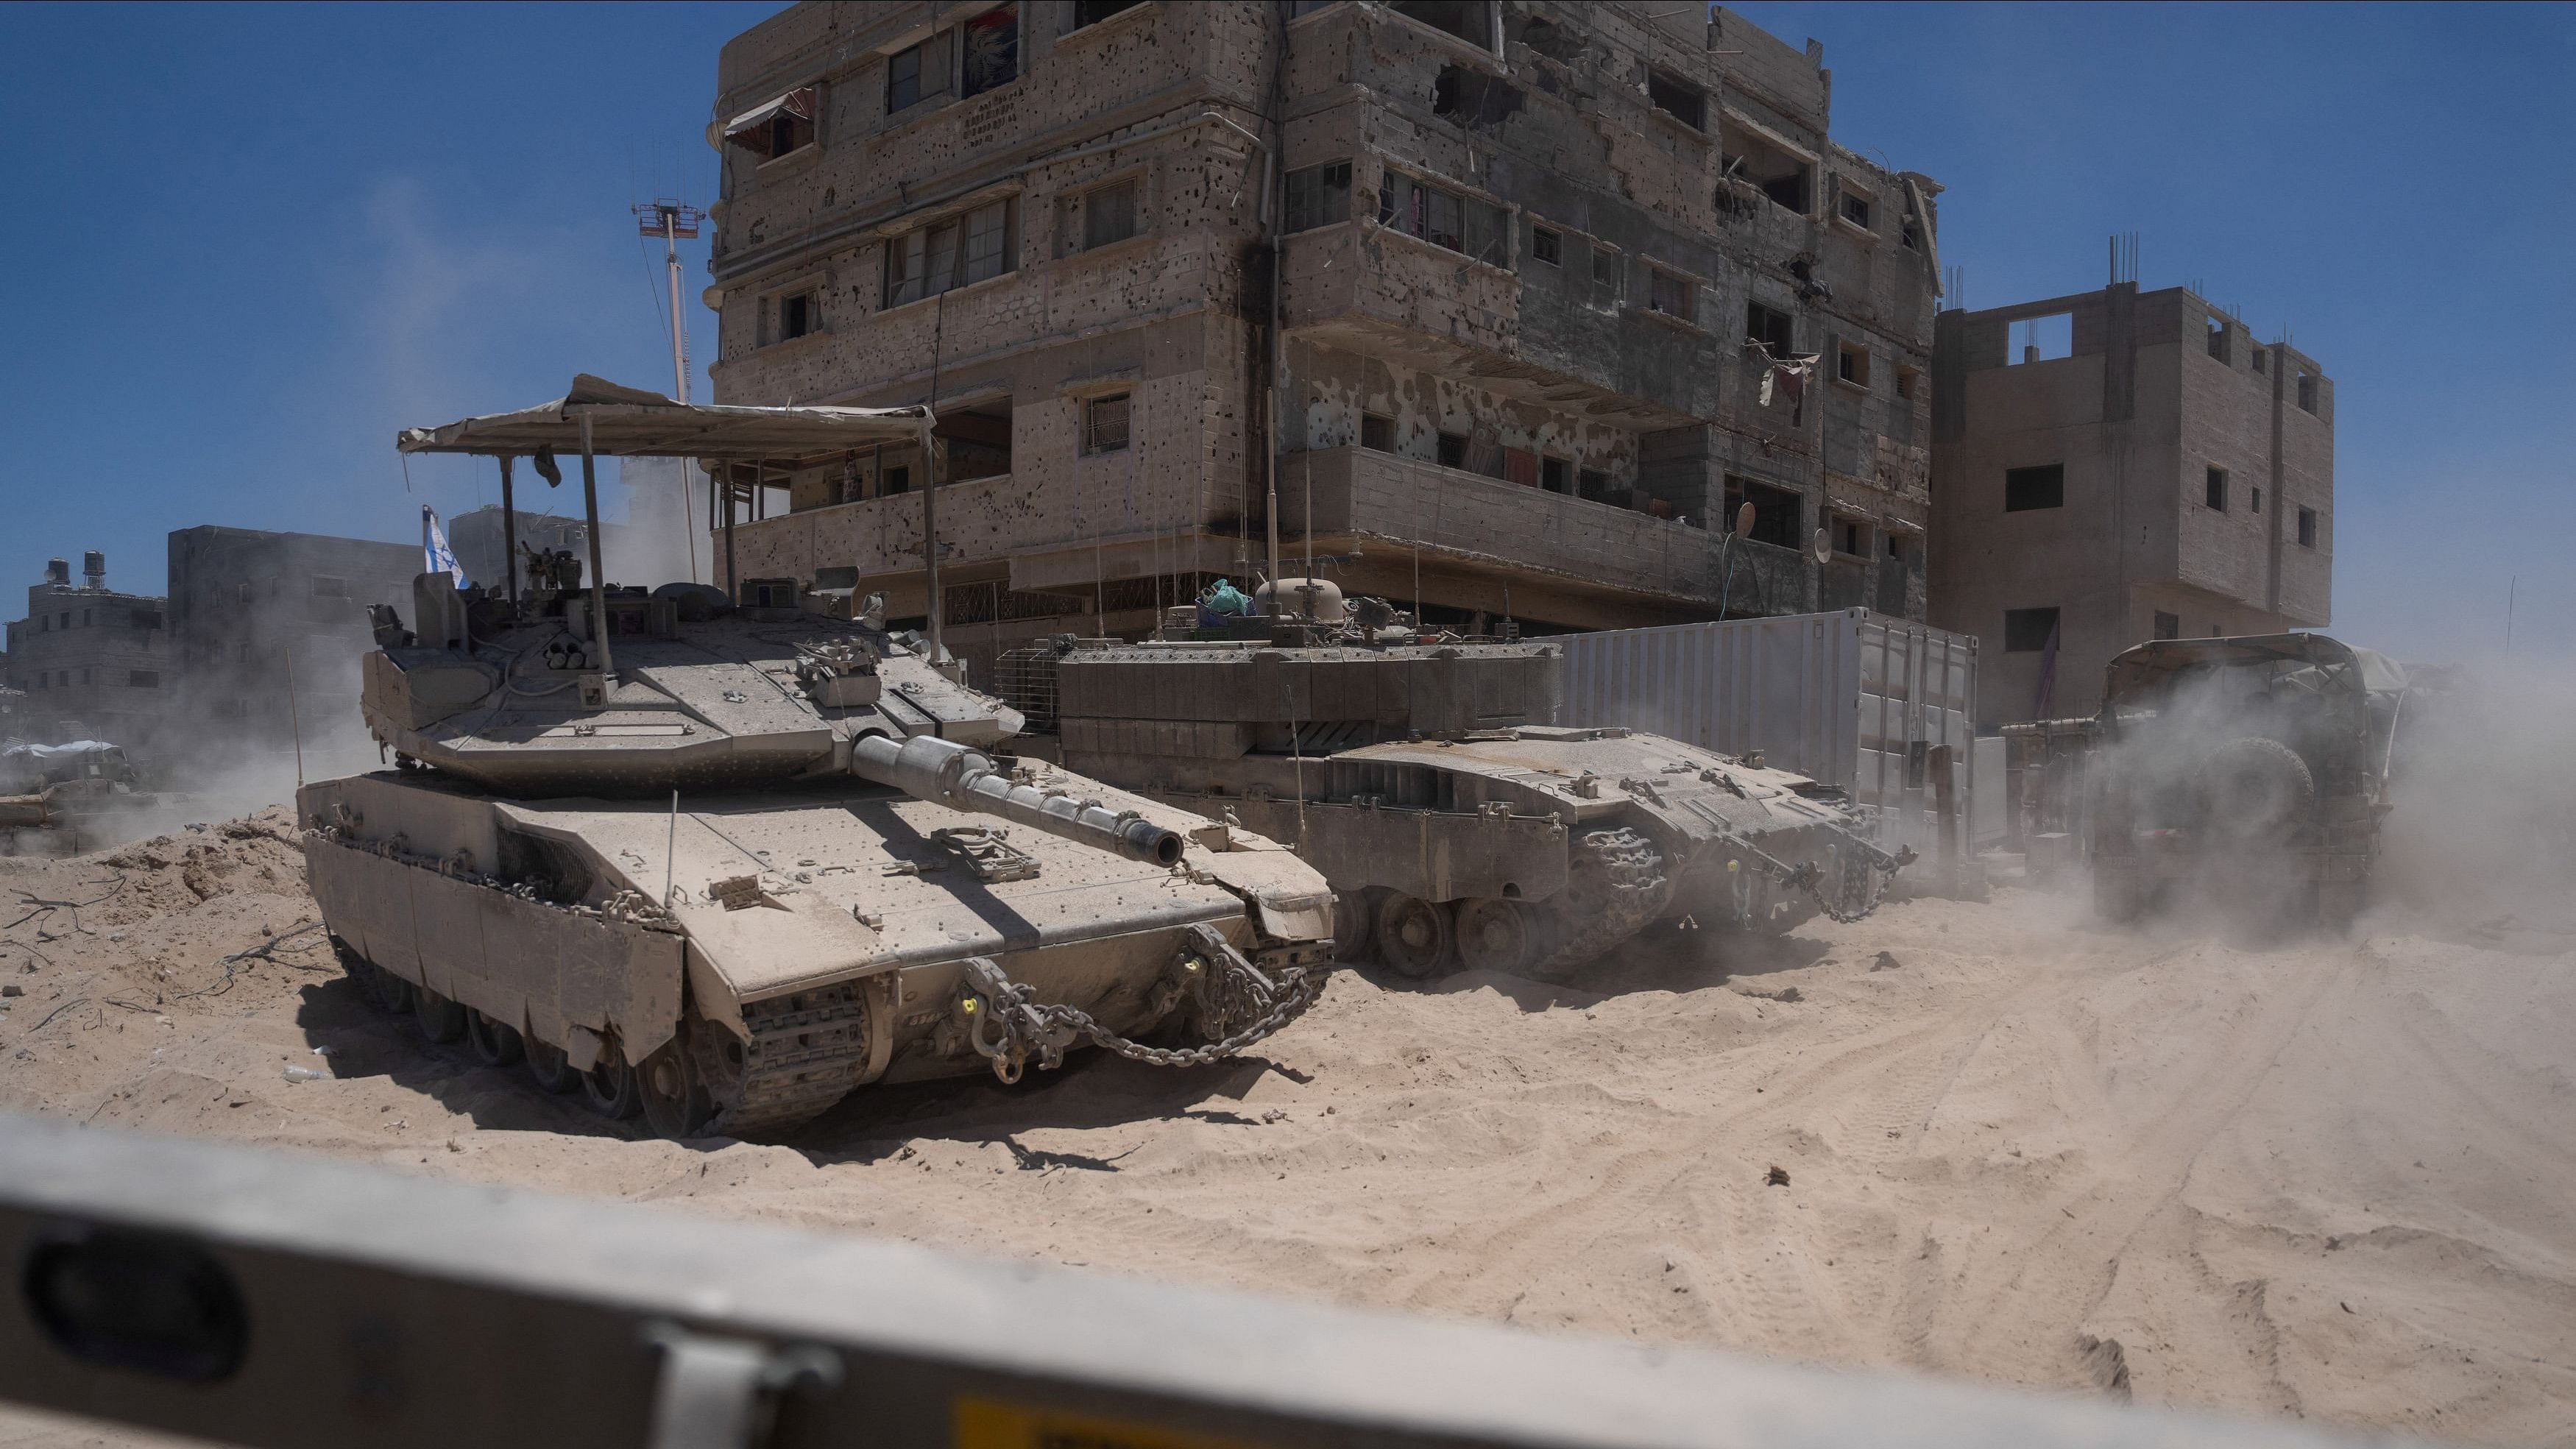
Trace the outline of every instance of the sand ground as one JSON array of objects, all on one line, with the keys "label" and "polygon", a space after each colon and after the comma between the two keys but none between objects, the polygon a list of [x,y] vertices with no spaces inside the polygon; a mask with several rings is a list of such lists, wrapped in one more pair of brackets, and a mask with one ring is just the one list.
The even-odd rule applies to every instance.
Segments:
[{"label": "sand ground", "polygon": [[[2499,919],[2460,927],[2381,916],[2353,939],[2237,943],[2180,925],[2142,934],[2101,927],[2079,901],[2008,887],[1984,903],[1907,899],[1852,927],[1820,922],[1774,942],[1664,929],[1593,969],[1580,989],[1466,974],[1426,989],[1347,972],[1308,1017],[1239,1063],[1175,1074],[1101,1058],[1007,1089],[987,1079],[886,1089],[849,1101],[786,1145],[666,1144],[606,1123],[368,1011],[310,933],[226,973],[220,959],[314,918],[287,816],[278,812],[65,861],[0,860],[1,956],[0,1109],[334,1154],[439,1176],[546,1187],[1214,1284],[1851,1365],[1898,1366],[2048,1388],[2509,1444],[2576,1444],[2576,935]],[[136,1442],[26,1415],[0,1419],[0,1446]],[[326,1068],[330,1080],[289,1082],[287,1066]]]}]

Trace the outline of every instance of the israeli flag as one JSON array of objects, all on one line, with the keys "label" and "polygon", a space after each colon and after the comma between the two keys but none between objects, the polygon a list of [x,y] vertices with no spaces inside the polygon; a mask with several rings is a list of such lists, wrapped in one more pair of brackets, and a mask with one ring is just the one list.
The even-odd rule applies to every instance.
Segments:
[{"label": "israeli flag", "polygon": [[444,535],[433,510],[424,504],[422,511],[424,573],[448,572],[454,580],[456,589],[465,589],[469,581]]}]

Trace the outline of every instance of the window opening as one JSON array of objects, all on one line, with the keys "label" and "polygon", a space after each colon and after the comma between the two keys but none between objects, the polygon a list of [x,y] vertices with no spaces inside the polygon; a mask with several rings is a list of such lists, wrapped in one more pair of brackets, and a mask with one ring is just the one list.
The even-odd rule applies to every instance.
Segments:
[{"label": "window opening", "polygon": [[1130,397],[1127,393],[1089,399],[1085,405],[1085,452],[1097,454],[1128,449],[1130,441]]},{"label": "window opening", "polygon": [[1438,29],[1479,48],[1493,49],[1489,7],[1484,0],[1394,0],[1386,7],[1398,14]]},{"label": "window opening", "polygon": [[1562,495],[1572,493],[1571,478],[1572,468],[1568,460],[1556,457],[1542,456],[1539,485],[1546,491]]},{"label": "window opening", "polygon": [[2297,376],[2297,401],[2300,408],[2313,414],[2319,411],[2319,390],[2318,379],[2315,375],[2303,372]]},{"label": "window opening", "polygon": [[2225,362],[2230,361],[2230,331],[2224,319],[2215,315],[2207,317],[2206,349],[2209,357]]},{"label": "window opening", "polygon": [[739,117],[726,128],[725,141],[729,146],[748,152],[763,162],[783,156],[813,143],[816,138],[817,94],[814,86],[795,89]]},{"label": "window opening", "polygon": [[2228,473],[2224,469],[2209,466],[2206,470],[2204,497],[2206,508],[2223,512],[2226,508]]},{"label": "window opening", "polygon": [[805,336],[817,329],[818,317],[816,293],[806,291],[783,296],[778,299],[778,340],[785,341]]},{"label": "window opening", "polygon": [[1394,420],[1382,415],[1364,413],[1361,418],[1360,441],[1363,448],[1390,454],[1396,452]]},{"label": "window opening", "polygon": [[2060,611],[2057,607],[2006,610],[2004,652],[2013,653],[2039,652],[2046,649],[2058,630]]},{"label": "window opening", "polygon": [[1074,0],[1072,29],[1079,30],[1136,7],[1142,0]]},{"label": "window opening", "polygon": [[1720,127],[1724,176],[1757,189],[1772,202],[1804,217],[1810,211],[1812,164],[1745,127],[1722,121]]},{"label": "window opening", "polygon": [[2318,514],[2314,509],[2303,507],[2298,510],[2297,536],[2299,545],[2306,548],[2316,548],[2318,531]]},{"label": "window opening", "polygon": [[1138,182],[1130,179],[1090,190],[1081,199],[1084,249],[1089,250],[1129,239],[1138,234]]},{"label": "window opening", "polygon": [[1852,556],[1864,556],[1862,525],[1856,520],[1838,517],[1835,521],[1834,546],[1839,553]]},{"label": "window opening", "polygon": [[2258,347],[2254,352],[2252,359],[2254,371],[2259,374],[2268,374],[2268,351]]},{"label": "window opening", "polygon": [[1589,469],[1579,469],[1577,473],[1577,495],[1584,500],[1607,502],[1613,485],[1610,475],[1604,471]]},{"label": "window opening", "polygon": [[2258,486],[2249,487],[2249,511],[2260,514],[2262,508],[2262,489]]},{"label": "window opening", "polygon": [[2064,464],[2050,464],[2009,469],[2005,473],[2004,512],[2027,511],[2062,507],[2064,499]]},{"label": "window opening", "polygon": [[2018,365],[2065,358],[2072,355],[2072,312],[2018,320],[2009,324],[2009,364]]},{"label": "window opening", "polygon": [[1647,85],[1649,100],[1654,109],[1665,112],[1695,130],[1705,130],[1705,96],[1698,88],[1662,72],[1649,70]]},{"label": "window opening", "polygon": [[2153,616],[2153,638],[2160,640],[2173,640],[2179,638],[2180,622],[2178,615],[2157,610]]},{"label": "window opening", "polygon": [[1380,196],[1379,222],[1384,225],[1492,265],[1506,264],[1507,213],[1501,208],[1390,170]]},{"label": "window opening", "polygon": [[1884,534],[1885,553],[1889,559],[1901,562],[1906,558],[1905,540],[1903,536],[1892,531]]},{"label": "window opening", "polygon": [[1662,269],[1649,267],[1649,309],[1687,321],[1695,321],[1695,286],[1689,279]]},{"label": "window opening", "polygon": [[885,242],[883,305],[890,308],[937,295],[953,287],[987,279],[1013,270],[1012,247],[1016,225],[1016,200],[1006,198],[972,210],[966,216],[928,225]]},{"label": "window opening", "polygon": [[1914,397],[1919,374],[1917,368],[1901,367],[1896,370],[1894,382],[1895,394],[1899,399],[1910,400]]},{"label": "window opening", "polygon": [[1869,198],[1850,191],[1844,191],[1840,194],[1839,207],[1842,219],[1865,230],[1872,227],[1872,206]]},{"label": "window opening", "polygon": [[889,114],[903,110],[921,100],[924,47],[917,44],[893,55],[889,61],[886,108]]},{"label": "window opening", "polygon": [[1561,266],[1563,241],[1560,233],[1547,227],[1533,226],[1531,234],[1531,250],[1534,260],[1551,265]]},{"label": "window opening", "polygon": [[1840,381],[1865,389],[1870,385],[1870,358],[1866,347],[1846,341],[1837,343],[1836,376]]},{"label": "window opening", "polygon": [[1012,4],[995,8],[966,22],[964,26],[964,64],[961,97],[971,97],[997,88],[1017,78],[1019,41],[1018,5]]},{"label": "window opening", "polygon": [[1747,308],[1747,339],[1762,346],[1774,359],[1785,359],[1794,353],[1794,320],[1788,313],[1771,308],[1757,302],[1749,302]]},{"label": "window opening", "polygon": [[1306,167],[1289,173],[1286,179],[1286,231],[1295,233],[1349,220],[1353,167],[1348,159]]},{"label": "window opening", "polygon": [[1789,549],[1803,549],[1803,497],[1792,491],[1729,475],[1725,481],[1725,504],[1722,516],[1731,522],[1746,501],[1754,504],[1755,524],[1748,536],[1749,540]]},{"label": "window opening", "polygon": [[1443,431],[1437,435],[1436,461],[1443,467],[1464,469],[1467,440],[1466,435]]},{"label": "window opening", "polygon": [[1621,255],[1616,250],[1596,244],[1593,250],[1593,269],[1594,303],[1599,306],[1616,307],[1622,299],[1622,269]]}]

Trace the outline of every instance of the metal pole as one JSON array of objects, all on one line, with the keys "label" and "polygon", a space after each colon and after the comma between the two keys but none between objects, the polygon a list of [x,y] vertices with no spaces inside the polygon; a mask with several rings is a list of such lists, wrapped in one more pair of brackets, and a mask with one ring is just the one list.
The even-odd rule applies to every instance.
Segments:
[{"label": "metal pole", "polygon": [[679,803],[679,790],[674,787],[668,825],[666,831],[666,883],[662,901],[665,908],[669,908],[674,884],[675,860],[676,822]]},{"label": "metal pole", "polygon": [[672,331],[672,358],[675,372],[676,400],[685,405],[689,400],[689,389],[683,341],[683,322],[681,308],[681,267],[676,252],[676,212],[667,209],[662,212],[665,231]]},{"label": "metal pole", "polygon": [[580,421],[583,481],[590,573],[591,628],[598,645],[602,675],[613,683],[616,677],[609,637],[609,622],[605,612],[600,518],[596,490],[592,418],[584,411]]},{"label": "metal pole", "polygon": [[519,597],[513,480],[513,458],[505,453],[499,459],[502,502],[504,510],[505,578],[505,598],[512,607],[514,617]]},{"label": "metal pole", "polygon": [[930,660],[934,666],[946,662],[943,639],[944,607],[939,574],[939,551],[935,523],[935,493],[941,482],[941,454],[936,442],[934,417],[923,425],[922,437],[925,454],[925,484],[923,492],[923,543],[926,569],[927,611],[927,630]]},{"label": "metal pole", "polygon": [[738,487],[732,468],[728,465],[723,482],[724,514],[724,557],[727,595],[735,605],[739,606],[741,602],[735,546],[738,505]]},{"label": "metal pole", "polygon": [[305,783],[303,758],[301,753],[300,730],[300,716],[293,670],[293,650],[290,646],[282,646],[290,704],[290,724],[294,742],[297,767],[297,782],[299,791]]}]

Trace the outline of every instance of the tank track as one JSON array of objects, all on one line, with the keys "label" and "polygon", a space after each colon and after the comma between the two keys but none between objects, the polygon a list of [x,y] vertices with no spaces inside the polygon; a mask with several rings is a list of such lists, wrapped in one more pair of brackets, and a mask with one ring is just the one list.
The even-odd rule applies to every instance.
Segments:
[{"label": "tank track", "polygon": [[1646,835],[1630,827],[1585,831],[1577,840],[1562,905],[1557,908],[1553,946],[1532,965],[1538,971],[1562,971],[1588,962],[1639,932],[1660,915],[1672,896],[1673,884],[1660,849]]},{"label": "tank track", "polygon": [[[792,1129],[827,1110],[860,1083],[868,1067],[872,1023],[868,989],[864,981],[852,981],[745,1004],[742,1015],[750,1036],[739,1065],[709,1063],[701,1054],[701,1069],[722,1105],[709,1130],[733,1136],[774,1135]],[[700,1040],[720,1035],[702,1031]]]}]

